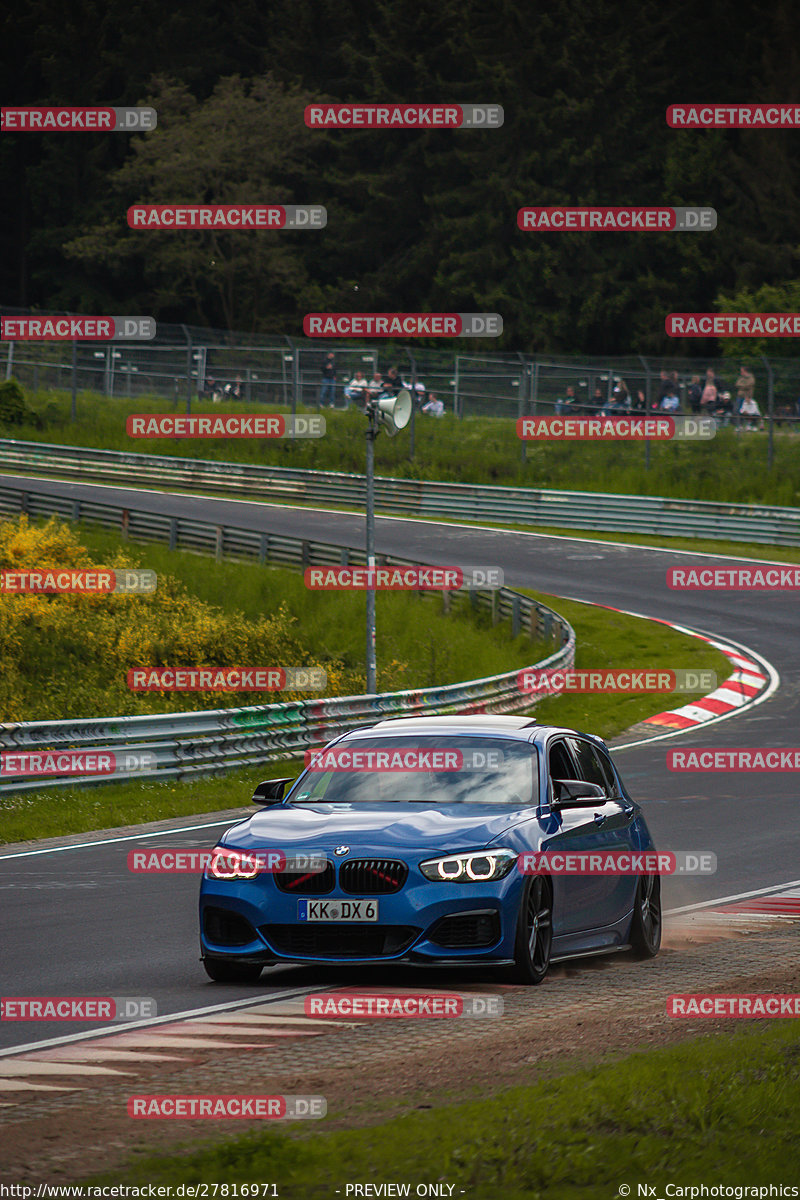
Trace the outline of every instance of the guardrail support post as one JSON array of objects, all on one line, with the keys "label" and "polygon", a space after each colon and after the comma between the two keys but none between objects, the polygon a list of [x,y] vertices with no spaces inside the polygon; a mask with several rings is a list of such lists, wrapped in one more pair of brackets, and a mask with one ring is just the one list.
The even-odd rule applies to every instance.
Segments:
[{"label": "guardrail support post", "polygon": [[25,514],[29,513],[29,493],[22,491],[20,494],[20,513]]},{"label": "guardrail support post", "polygon": [[519,596],[514,596],[512,600],[512,637],[516,637],[520,634],[521,624],[520,601]]},{"label": "guardrail support post", "polygon": [[126,508],[122,510],[121,527],[121,534],[122,540],[128,540],[129,536],[129,531],[130,513],[129,509]]},{"label": "guardrail support post", "polygon": [[76,522],[80,520],[81,502],[78,498],[72,501],[72,520]]},{"label": "guardrail support post", "polygon": [[450,592],[446,589],[442,591],[442,612],[445,614],[449,614],[451,610],[451,603]]},{"label": "guardrail support post", "polygon": [[269,535],[265,533],[260,534],[259,551],[259,563],[264,564],[269,558]]},{"label": "guardrail support post", "polygon": [[169,526],[169,549],[174,551],[177,547],[178,535],[178,519],[174,517],[170,519]]},{"label": "guardrail support post", "polygon": [[223,557],[224,537],[224,526],[218,525],[215,530],[215,557],[216,561],[221,561]]},{"label": "guardrail support post", "polygon": [[340,554],[340,565],[346,566],[349,565],[350,557],[349,547],[341,547]]},{"label": "guardrail support post", "polygon": [[495,589],[490,593],[491,609],[491,618],[493,626],[497,625],[499,621],[498,591]]}]

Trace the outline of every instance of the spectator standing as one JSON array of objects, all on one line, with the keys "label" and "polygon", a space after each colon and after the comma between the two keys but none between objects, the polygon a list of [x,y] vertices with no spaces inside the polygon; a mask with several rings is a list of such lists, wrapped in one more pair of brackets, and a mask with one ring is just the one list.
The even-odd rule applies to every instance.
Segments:
[{"label": "spectator standing", "polygon": [[701,410],[701,401],[703,389],[700,384],[700,379],[699,375],[693,375],[687,392],[687,399],[691,413],[698,414]]},{"label": "spectator standing", "polygon": [[644,389],[638,388],[635,395],[632,406],[635,411],[646,411],[647,405],[646,394]]},{"label": "spectator standing", "polygon": [[324,362],[321,368],[321,378],[320,403],[322,407],[335,407],[335,386],[336,376],[335,357],[332,352],[327,354]]},{"label": "spectator standing", "polygon": [[701,395],[701,410],[707,413],[713,413],[719,399],[719,389],[717,386],[713,370],[709,368],[706,372],[705,383]]},{"label": "spectator standing", "polygon": [[404,385],[396,367],[393,366],[388,369],[387,375],[383,382],[384,386],[384,393],[389,393],[396,395],[403,389]]},{"label": "spectator standing", "polygon": [[737,397],[736,402],[736,412],[740,414],[743,410],[743,401],[753,399],[755,384],[755,378],[753,374],[745,364],[740,364],[740,370],[739,375],[736,381]]}]

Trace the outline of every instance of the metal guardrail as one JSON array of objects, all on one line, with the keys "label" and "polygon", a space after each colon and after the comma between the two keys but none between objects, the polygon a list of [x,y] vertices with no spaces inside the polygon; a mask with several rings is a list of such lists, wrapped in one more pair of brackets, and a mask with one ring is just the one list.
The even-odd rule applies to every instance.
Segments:
[{"label": "metal guardrail", "polygon": [[[385,512],[501,523],[749,541],[777,545],[800,545],[800,508],[579,492],[450,483],[377,477],[375,481],[376,507]],[[2,439],[0,443],[0,467],[139,485],[155,484],[217,492],[247,494],[272,500],[319,504],[323,502],[361,507],[365,504],[365,477],[345,473],[178,458]]]},{"label": "metal guardrail", "polygon": [[[302,755],[306,748],[318,746],[340,733],[395,715],[430,715],[457,712],[512,712],[530,708],[545,692],[521,693],[518,686],[518,671],[441,687],[353,697],[310,700],[189,713],[0,724],[0,751],[88,749],[113,753],[118,768],[113,775],[57,776],[2,784],[3,794],[61,786],[119,782],[138,778],[183,779]],[[166,540],[171,548],[183,548],[225,556],[282,564],[319,565],[364,564],[365,552],[345,547],[91,502],[0,485],[0,514],[25,512],[34,517],[54,515],[119,528],[126,537],[139,540]],[[494,622],[510,617],[514,636],[527,629],[531,638],[553,639],[558,648],[530,670],[560,669],[574,665],[575,633],[567,621],[554,611],[524,595],[502,588],[487,592],[444,592],[446,606],[452,599],[490,610]],[[379,555],[380,565],[406,565],[409,560]]]}]

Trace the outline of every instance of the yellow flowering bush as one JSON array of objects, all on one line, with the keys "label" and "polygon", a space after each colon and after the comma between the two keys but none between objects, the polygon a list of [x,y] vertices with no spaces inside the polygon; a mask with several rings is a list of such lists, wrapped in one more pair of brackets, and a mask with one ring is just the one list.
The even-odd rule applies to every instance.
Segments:
[{"label": "yellow flowering bush", "polygon": [[[272,614],[252,621],[191,596],[176,579],[161,575],[155,593],[141,595],[15,594],[0,591],[0,721],[15,721],[231,707],[363,692],[363,676],[337,662],[319,662],[302,643],[295,620],[282,605]],[[127,685],[127,672],[134,667],[324,667],[329,679],[325,693],[225,692],[203,693],[131,692]],[[14,520],[0,520],[0,570],[107,567],[121,569],[135,566],[122,548],[110,560],[95,562],[69,526],[53,518],[41,526],[31,526],[24,515]]]}]

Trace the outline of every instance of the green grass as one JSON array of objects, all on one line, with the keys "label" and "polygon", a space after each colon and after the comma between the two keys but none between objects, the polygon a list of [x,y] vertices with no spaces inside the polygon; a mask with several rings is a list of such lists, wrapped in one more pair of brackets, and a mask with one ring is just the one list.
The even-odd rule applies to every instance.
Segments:
[{"label": "green grass", "polygon": [[[173,1184],[277,1181],[281,1200],[320,1200],[349,1183],[393,1181],[412,1185],[442,1181],[475,1200],[596,1200],[617,1196],[620,1185],[628,1185],[634,1198],[650,1183],[662,1197],[666,1183],[720,1185],[791,1184],[797,1181],[800,1164],[797,1113],[800,1102],[800,1031],[796,1022],[786,1020],[693,1039],[686,1043],[563,1074],[466,1103],[411,1113],[368,1127],[326,1132],[321,1122],[310,1130],[296,1124],[288,1134],[270,1127],[211,1148],[192,1148],[178,1155],[145,1158],[92,1182]],[[328,1117],[341,1120],[342,1114],[333,1110]]]},{"label": "green grass", "polygon": [[[577,601],[571,601],[524,589],[518,589],[557,610],[577,631],[576,667],[581,668],[694,669],[715,671],[720,682],[734,670],[727,657],[707,643],[657,623]],[[540,724],[562,725],[596,733],[608,740],[654,713],[687,704],[704,693],[686,693],[633,695],[602,693],[561,695],[541,701],[533,710]]]},{"label": "green grass", "polygon": [[[408,433],[394,439],[380,438],[376,445],[376,471],[382,475],[478,483],[794,506],[800,505],[800,457],[797,453],[797,435],[786,426],[776,428],[774,468],[766,471],[766,433],[738,434],[725,428],[710,442],[652,443],[650,469],[645,468],[645,448],[639,443],[596,444],[559,442],[529,443],[524,465],[514,420],[483,418],[435,421],[422,417],[416,422],[416,455],[410,463]],[[79,394],[77,422],[69,421],[70,396],[63,391],[27,395],[33,406],[47,415],[44,431],[25,426],[3,429],[3,437],[214,460],[247,462],[364,473],[364,417],[356,412],[325,412],[328,432],[322,439],[260,441],[248,439],[191,440],[131,439],[125,433],[125,416],[131,412],[172,411],[169,400],[148,398],[112,400],[92,393]],[[219,413],[244,409],[242,403],[197,406],[194,410]]]},{"label": "green grass", "polygon": [[[377,592],[376,597],[376,637],[379,690],[434,687],[513,670],[547,656],[553,649],[551,642],[532,641],[525,633],[512,639],[508,619],[492,627],[490,613],[472,609],[467,602],[454,603],[449,614],[444,613],[439,593]],[[296,628],[310,652],[324,660],[339,660],[349,669],[361,671],[360,687],[365,687],[365,604],[364,593],[309,591],[299,571],[244,561],[215,560],[209,556],[187,551],[172,551],[156,541],[144,544],[127,541],[124,548],[142,566],[178,578],[191,594],[228,612],[237,612],[252,620],[270,613],[283,603],[297,623]],[[80,524],[80,537],[97,561],[113,554],[120,544],[118,533]]]}]

